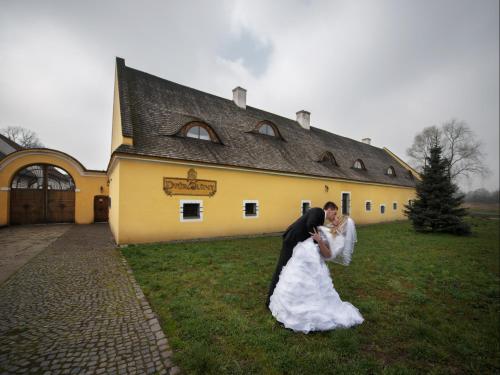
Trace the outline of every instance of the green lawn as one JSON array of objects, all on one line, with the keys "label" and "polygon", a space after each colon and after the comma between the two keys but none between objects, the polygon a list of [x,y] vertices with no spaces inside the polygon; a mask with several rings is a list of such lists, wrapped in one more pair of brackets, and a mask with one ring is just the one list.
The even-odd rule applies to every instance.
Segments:
[{"label": "green lawn", "polygon": [[500,373],[499,314],[499,221],[474,218],[473,223],[473,236],[464,238],[447,235],[415,234],[408,223],[377,224],[358,228],[358,243],[350,267],[330,264],[334,284],[342,299],[349,301],[359,308],[365,319],[363,324],[354,328],[320,333],[298,334],[283,328],[275,321],[264,305],[269,282],[282,244],[278,237],[155,245],[132,246],[122,250],[134,271],[135,276],[157,314],[174,350],[174,360],[186,373],[211,374],[295,374],[382,373],[395,374],[418,373]]},{"label": "green lawn", "polygon": [[500,205],[497,203],[465,203],[463,206],[467,208],[470,216],[479,217],[489,218],[493,218],[500,219]]}]

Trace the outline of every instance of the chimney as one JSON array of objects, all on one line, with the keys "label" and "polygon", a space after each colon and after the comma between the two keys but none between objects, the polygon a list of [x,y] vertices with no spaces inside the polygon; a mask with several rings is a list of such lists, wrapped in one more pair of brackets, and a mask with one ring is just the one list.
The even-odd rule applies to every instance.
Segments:
[{"label": "chimney", "polygon": [[361,141],[366,144],[371,145],[371,138],[363,138]]},{"label": "chimney", "polygon": [[309,130],[310,128],[310,112],[303,110],[300,111],[296,113],[297,117],[297,121],[304,129]]},{"label": "chimney", "polygon": [[239,87],[234,88],[233,91],[233,100],[236,105],[241,108],[244,109],[246,108],[246,91],[245,89],[238,86]]}]

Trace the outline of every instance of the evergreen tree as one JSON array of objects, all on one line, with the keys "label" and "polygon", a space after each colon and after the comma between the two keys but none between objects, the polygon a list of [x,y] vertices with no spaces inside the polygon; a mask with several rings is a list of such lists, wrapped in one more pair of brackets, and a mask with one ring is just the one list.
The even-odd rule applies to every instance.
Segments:
[{"label": "evergreen tree", "polygon": [[459,194],[457,186],[452,183],[449,172],[447,160],[442,157],[442,148],[437,140],[430,150],[430,155],[426,160],[422,175],[422,180],[418,182],[416,188],[417,198],[409,205],[405,205],[405,213],[412,222],[415,230],[422,232],[444,232],[462,235],[470,234],[470,226],[466,223],[462,221],[467,212],[462,206],[464,196]]}]

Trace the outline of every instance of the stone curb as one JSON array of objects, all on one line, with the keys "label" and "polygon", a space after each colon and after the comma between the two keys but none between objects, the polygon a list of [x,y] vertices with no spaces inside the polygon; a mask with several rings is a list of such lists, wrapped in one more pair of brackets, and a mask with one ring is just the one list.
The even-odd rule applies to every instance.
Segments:
[{"label": "stone curb", "polygon": [[157,346],[158,346],[164,366],[169,370],[169,375],[177,375],[181,373],[179,366],[174,366],[172,362],[172,358],[173,353],[169,345],[168,340],[162,330],[156,315],[151,308],[142,290],[136,281],[131,268],[126,259],[119,248],[117,248],[123,264],[127,272],[129,278],[134,288],[135,294],[139,302],[144,315],[151,329],[155,336]]}]

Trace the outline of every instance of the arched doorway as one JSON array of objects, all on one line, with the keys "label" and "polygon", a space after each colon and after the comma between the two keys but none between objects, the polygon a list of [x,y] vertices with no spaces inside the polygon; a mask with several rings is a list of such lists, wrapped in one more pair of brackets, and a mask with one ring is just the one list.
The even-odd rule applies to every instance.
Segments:
[{"label": "arched doorway", "polygon": [[33,164],[25,167],[18,171],[14,176],[11,183],[10,196],[10,224],[60,223],[65,222],[74,222],[75,214],[75,186],[74,181],[70,174],[63,169],[54,165],[48,164]]}]

